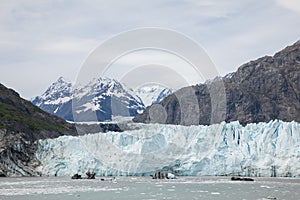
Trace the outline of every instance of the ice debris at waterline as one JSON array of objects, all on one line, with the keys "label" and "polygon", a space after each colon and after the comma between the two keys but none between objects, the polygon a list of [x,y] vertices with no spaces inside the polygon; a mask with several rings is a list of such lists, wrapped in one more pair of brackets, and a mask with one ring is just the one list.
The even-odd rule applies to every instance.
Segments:
[{"label": "ice debris at waterline", "polygon": [[300,124],[296,122],[284,122],[276,120],[268,123],[249,124],[244,127],[237,122],[219,124],[208,126],[191,126],[148,124],[131,124],[139,128],[119,133],[113,132],[90,134],[76,137],[70,136],[63,136],[58,138],[39,141],[39,148],[37,152],[37,157],[41,162],[40,170],[43,175],[71,176],[76,173],[83,173],[87,171],[94,171],[98,176],[107,175],[117,176],[122,175],[149,175],[158,170],[175,173],[179,175],[234,175],[257,176],[300,176]]}]

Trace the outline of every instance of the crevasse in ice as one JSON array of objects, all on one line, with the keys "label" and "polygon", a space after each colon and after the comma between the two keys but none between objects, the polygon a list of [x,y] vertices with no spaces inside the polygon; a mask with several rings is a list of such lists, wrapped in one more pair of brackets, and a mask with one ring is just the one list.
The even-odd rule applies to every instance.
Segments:
[{"label": "crevasse in ice", "polygon": [[122,132],[114,132],[91,134],[76,137],[70,136],[64,136],[54,139],[40,140],[36,157],[41,161],[40,169],[43,175],[52,175],[67,176],[77,173],[84,173],[89,170],[95,172],[99,175],[148,175],[157,170],[162,170],[175,172],[180,175],[226,175],[237,174],[251,176],[269,176],[274,175],[273,165],[277,176],[300,176],[300,124],[296,122],[284,122],[276,120],[268,123],[249,124],[244,127],[237,122],[223,123],[207,126],[191,126],[148,124],[135,124],[136,128]]}]

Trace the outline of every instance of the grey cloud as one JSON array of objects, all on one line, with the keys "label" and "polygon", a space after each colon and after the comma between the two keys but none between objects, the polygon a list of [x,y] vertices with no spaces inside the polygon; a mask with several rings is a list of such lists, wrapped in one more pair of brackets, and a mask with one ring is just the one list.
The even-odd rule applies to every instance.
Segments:
[{"label": "grey cloud", "polygon": [[238,0],[190,0],[178,1],[165,0],[143,1],[139,0],[121,1],[81,1],[77,0],[71,1],[57,0],[51,1],[21,0],[1,1],[0,12],[0,82],[8,85],[19,91],[24,97],[29,98],[38,93],[60,76],[65,76],[69,79],[74,80],[81,65],[93,49],[103,41],[120,32],[139,27],[150,26],[168,28],[181,32],[192,38],[203,46],[217,66],[221,74],[233,71],[244,62],[267,54],[271,54],[287,45],[299,40],[300,30],[299,12],[289,12],[293,7],[295,0],[246,0],[242,1]]}]

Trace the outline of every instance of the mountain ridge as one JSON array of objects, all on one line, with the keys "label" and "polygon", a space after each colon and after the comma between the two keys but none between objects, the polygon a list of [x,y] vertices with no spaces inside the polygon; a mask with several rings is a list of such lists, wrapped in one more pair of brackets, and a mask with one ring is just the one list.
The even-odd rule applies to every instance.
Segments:
[{"label": "mountain ridge", "polygon": [[[210,84],[216,84],[220,83],[224,85],[226,97],[226,113],[222,118],[224,119],[214,122],[217,123],[224,121],[226,122],[237,121],[244,125],[250,123],[267,122],[271,120],[278,119],[285,121],[295,121],[300,122],[300,100],[299,96],[300,92],[300,41],[297,42],[274,54],[274,56],[265,56],[241,65],[236,72],[222,78],[217,78],[204,84],[184,88],[176,92],[165,99],[159,104],[166,111],[166,117],[159,121],[154,121],[160,123],[190,125],[185,123],[190,120],[194,125],[201,124],[207,125],[211,123],[212,110],[211,99],[209,89]],[[183,121],[181,114],[180,104],[177,98],[178,94],[183,93],[188,90],[192,90],[197,98],[199,108],[199,114],[198,119],[193,119],[196,117],[191,113],[187,113]],[[142,113],[136,116],[133,120],[136,122],[149,123],[153,122],[150,117],[151,106]],[[218,102],[214,102],[216,107],[221,104]],[[152,114],[152,118],[158,118],[160,117]]]},{"label": "mountain ridge", "polygon": [[161,101],[173,92],[171,89],[154,84],[145,86],[138,89],[134,90],[113,79],[105,77],[101,78],[95,78],[84,85],[74,86],[71,82],[67,81],[62,77],[59,77],[57,81],[51,84],[42,95],[35,97],[32,101],[32,103],[49,113],[56,115],[66,120],[71,121],[109,121],[118,116],[131,116],[133,117],[137,114],[142,112],[145,108],[145,107]]},{"label": "mountain ridge", "polygon": [[35,97],[32,103],[38,106],[42,109],[50,113],[58,116],[70,121],[109,121],[112,119],[113,115],[130,116],[136,115],[139,110],[143,110],[144,106],[140,98],[134,95],[133,91],[127,88],[117,81],[113,79],[105,78],[96,78],[84,85],[73,87],[71,83],[66,81],[60,77],[57,81],[52,84],[41,96]]}]

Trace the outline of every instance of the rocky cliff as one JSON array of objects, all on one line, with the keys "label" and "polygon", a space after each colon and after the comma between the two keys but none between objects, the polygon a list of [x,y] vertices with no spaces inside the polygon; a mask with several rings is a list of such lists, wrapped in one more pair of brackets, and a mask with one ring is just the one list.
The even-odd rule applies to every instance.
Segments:
[{"label": "rocky cliff", "polygon": [[63,135],[77,135],[75,126],[66,122],[60,118],[49,114],[43,111],[29,102],[21,98],[18,93],[0,84],[0,176],[33,176],[40,175],[36,172],[35,168],[39,166],[39,162],[35,157],[35,152],[37,148],[35,141],[39,139],[54,138]]},{"label": "rocky cliff", "polygon": [[[300,40],[294,44],[287,47],[273,56],[266,56],[247,63],[238,68],[236,72],[224,77],[216,79],[207,83],[181,89],[172,95],[163,100],[160,104],[147,108],[142,114],[138,115],[134,118],[135,122],[149,123],[154,122],[172,124],[181,124],[185,125],[194,124],[206,124],[217,123],[221,121],[229,122],[238,120],[241,124],[245,125],[249,123],[266,122],[275,119],[279,119],[285,121],[295,121],[300,122]],[[185,107],[194,106],[190,104],[184,105],[179,101],[183,98],[189,98],[192,90],[192,95],[196,96],[198,105],[187,112]],[[217,86],[224,86],[224,96],[220,95],[219,101],[211,99],[211,88],[214,88],[215,93],[218,94],[218,90]],[[224,103],[224,113],[216,119],[212,121],[212,116],[216,110],[212,108],[220,108]],[[151,112],[155,106],[160,106],[160,112]],[[183,111],[186,114],[182,115]]]}]

